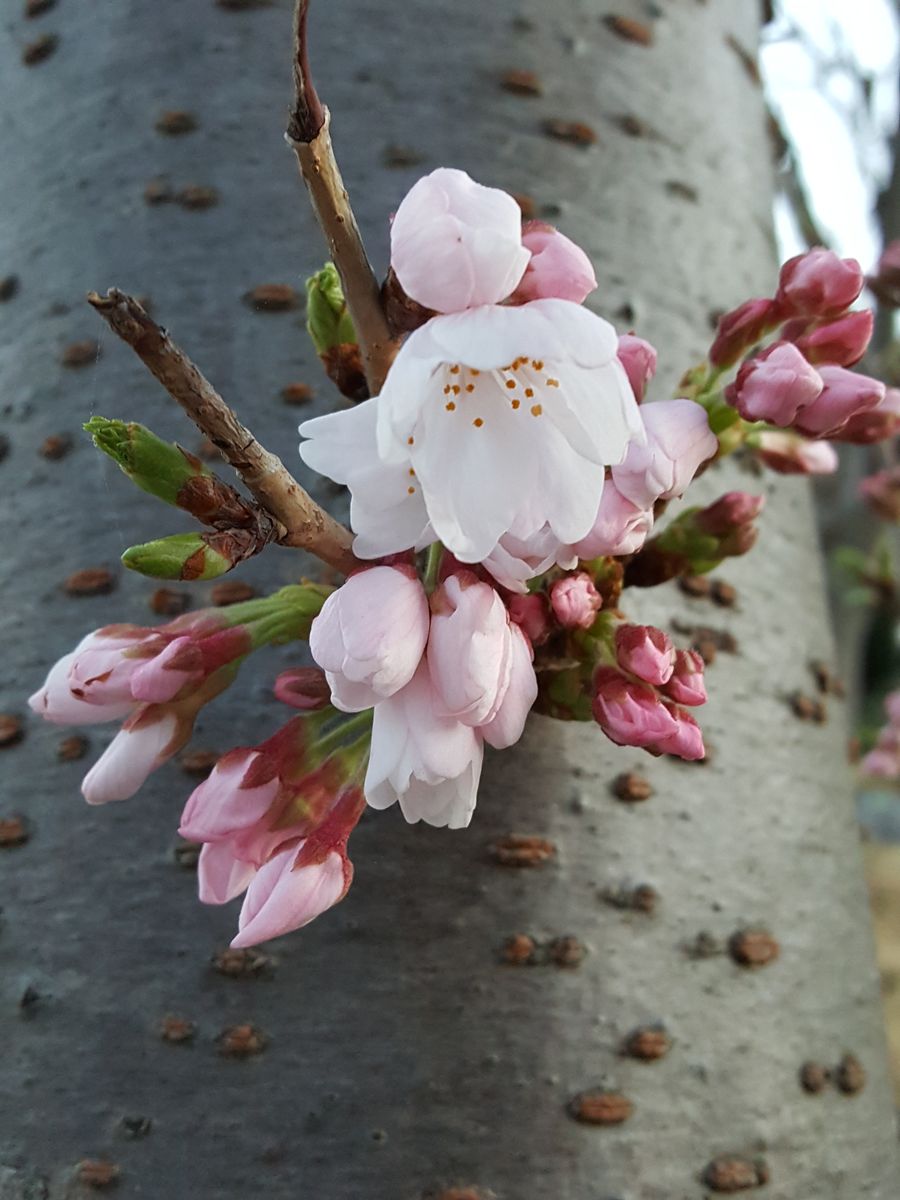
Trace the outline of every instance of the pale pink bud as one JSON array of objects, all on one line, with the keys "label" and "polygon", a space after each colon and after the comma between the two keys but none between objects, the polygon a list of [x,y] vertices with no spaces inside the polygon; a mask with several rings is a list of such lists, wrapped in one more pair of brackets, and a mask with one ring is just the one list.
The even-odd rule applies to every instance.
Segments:
[{"label": "pale pink bud", "polygon": [[495,716],[490,721],[479,728],[479,732],[490,745],[497,749],[504,749],[514,744],[521,737],[528,714],[537,698],[538,690],[537,680],[533,666],[533,651],[526,637],[519,627],[512,625],[511,629],[510,676],[508,688]]},{"label": "pale pink bud", "polygon": [[85,777],[82,784],[82,793],[89,804],[95,805],[129,798],[137,792],[149,775],[180,749],[187,739],[189,729],[182,735],[177,715],[164,709],[156,711],[155,706],[145,706],[129,719]]},{"label": "pale pink bud", "polygon": [[765,498],[738,491],[733,491],[725,494],[711,505],[697,513],[694,518],[697,527],[703,532],[719,537],[725,537],[741,527],[751,524],[761,512],[765,504]]},{"label": "pale pink bud", "polygon": [[709,360],[715,367],[730,367],[762,339],[764,335],[780,323],[780,315],[775,301],[768,299],[751,299],[720,318],[714,340],[709,352]]},{"label": "pale pink bud", "polygon": [[857,363],[863,356],[870,342],[874,327],[874,315],[870,309],[850,312],[831,322],[819,326],[797,340],[796,345],[810,363],[848,367]]},{"label": "pale pink bud", "polygon": [[352,867],[345,854],[332,849],[320,860],[301,865],[303,842],[277,853],[255,873],[249,885],[239,917],[239,931],[230,944],[235,948],[245,948],[303,927],[341,900],[352,882]]},{"label": "pale pink bud", "polygon": [[589,575],[584,572],[580,572],[555,581],[550,588],[550,601],[556,620],[565,628],[589,629],[593,624],[597,613],[602,605],[602,599]]},{"label": "pale pink bud", "polygon": [[593,716],[605,734],[617,744],[644,747],[651,747],[676,733],[677,723],[670,710],[662,701],[655,689],[647,684],[631,680],[614,668],[602,667],[596,673],[594,679]]},{"label": "pale pink bud", "polygon": [[819,247],[787,261],[781,268],[776,299],[783,313],[789,315],[807,315],[821,318],[839,315],[856,300],[862,289],[864,278],[860,264],[855,259],[842,259],[832,251]]},{"label": "pale pink bud", "polygon": [[273,688],[276,698],[294,708],[305,711],[319,710],[330,702],[330,689],[324,672],[314,667],[290,669],[279,674],[276,679]]},{"label": "pale pink bud", "polygon": [[632,333],[619,336],[617,356],[625,371],[637,401],[641,403],[644,397],[647,385],[656,372],[657,362],[657,351],[649,342]]},{"label": "pale pink bud", "polygon": [[634,553],[642,546],[653,525],[653,513],[651,508],[641,508],[631,503],[618,489],[614,480],[607,480],[604,486],[597,516],[592,530],[572,547],[579,558],[586,559],[609,555],[616,556]]},{"label": "pale pink bud", "polygon": [[139,653],[149,643],[161,647],[166,643],[147,628],[133,626],[111,626],[88,635],[75,651],[68,674],[69,688],[73,695],[87,703],[106,706],[134,700],[131,688],[132,676],[146,659]]},{"label": "pale pink bud", "polygon": [[198,842],[217,841],[245,832],[265,817],[279,793],[280,781],[273,767],[267,780],[256,782],[251,778],[244,782],[252,766],[263,759],[261,752],[248,748],[239,748],[228,753],[218,760],[210,775],[191,793],[182,814],[179,832],[186,839]]},{"label": "pale pink bud", "polygon": [[506,608],[496,590],[487,583],[480,582],[472,572],[466,571],[449,577],[434,594],[431,601],[432,617],[427,659],[432,684],[438,696],[437,711],[474,728],[494,719],[509,685],[511,641],[509,620]]},{"label": "pale pink bud", "polygon": [[235,858],[228,841],[203,844],[198,861],[198,893],[200,901],[207,904],[225,904],[244,892],[256,874],[257,869],[254,865]]},{"label": "pale pink bud", "polygon": [[900,521],[900,468],[894,467],[877,473],[863,479],[859,485],[859,491],[867,503],[878,516],[887,521],[896,522]]},{"label": "pale pink bud", "polygon": [[673,673],[663,688],[664,693],[679,704],[695,706],[704,704],[708,698],[704,678],[704,661],[696,651],[678,649],[676,653]]},{"label": "pale pink bud", "polygon": [[674,732],[658,741],[651,749],[659,752],[676,756],[688,761],[702,760],[706,753],[701,730],[693,716],[683,708],[673,707],[672,712],[676,726]]},{"label": "pale pink bud", "polygon": [[821,377],[796,346],[789,342],[779,342],[741,365],[734,383],[725,390],[726,399],[747,421],[764,421],[783,426],[791,425],[801,410],[810,404],[821,394],[824,385]]},{"label": "pale pink bud", "polygon": [[836,471],[839,462],[837,454],[831,443],[821,440],[812,441],[791,432],[762,431],[754,436],[753,444],[758,458],[764,465],[781,474],[795,474],[818,475],[830,474]]},{"label": "pale pink bud", "polygon": [[850,418],[840,431],[840,441],[856,444],[869,444],[889,439],[900,430],[900,389],[887,387],[883,401],[874,408],[862,413],[858,413]]},{"label": "pale pink bud", "polygon": [[29,698],[28,703],[34,712],[54,724],[73,725],[100,723],[125,718],[135,707],[135,702],[129,697],[102,704],[85,700],[73,695],[69,685],[69,673],[81,647],[60,659],[51,669],[44,684]]},{"label": "pale pink bud", "polygon": [[647,435],[645,443],[631,442],[623,463],[612,467],[612,478],[615,486],[626,499],[640,509],[651,509],[658,499],[673,499],[684,493],[701,465],[718,451],[718,441],[709,426],[706,410],[695,402],[685,398],[644,404],[640,411]]},{"label": "pale pink bud", "polygon": [[617,627],[615,635],[615,647],[618,664],[624,670],[636,675],[645,682],[656,685],[663,685],[671,678],[675,664],[675,648],[668,636],[656,627],[643,625],[623,624]]},{"label": "pale pink bud", "polygon": [[391,227],[391,265],[406,294],[421,305],[444,314],[472,307],[499,303],[514,291],[529,263],[530,253],[522,244],[521,211],[515,200],[503,191],[478,184],[463,171],[441,167],[415,183],[398,208]]},{"label": "pale pink bud", "polygon": [[591,261],[580,247],[552,226],[539,221],[529,221],[522,228],[522,244],[532,254],[526,269],[511,299],[515,302],[524,303],[535,299],[558,298],[579,304],[598,286]]},{"label": "pale pink bud", "polygon": [[199,683],[205,675],[203,657],[199,644],[189,636],[175,638],[151,659],[139,661],[130,681],[131,694],[138,700],[156,703],[165,703],[172,700],[185,685]]},{"label": "pale pink bud", "polygon": [[424,650],[429,628],[428,603],[421,582],[405,568],[378,566],[351,575],[342,586],[330,595],[312,624],[309,642],[313,658],[325,672],[335,706],[344,711],[353,712],[373,707],[379,700],[394,694],[412,678]]},{"label": "pale pink bud", "polygon": [[542,594],[516,594],[509,597],[507,603],[510,620],[521,628],[533,645],[541,645],[547,640],[551,631],[547,600]]},{"label": "pale pink bud", "polygon": [[820,437],[839,436],[844,425],[853,417],[877,408],[885,400],[886,386],[878,380],[839,367],[825,366],[819,372],[825,386],[819,398],[801,411],[795,422],[796,429],[809,436]]}]

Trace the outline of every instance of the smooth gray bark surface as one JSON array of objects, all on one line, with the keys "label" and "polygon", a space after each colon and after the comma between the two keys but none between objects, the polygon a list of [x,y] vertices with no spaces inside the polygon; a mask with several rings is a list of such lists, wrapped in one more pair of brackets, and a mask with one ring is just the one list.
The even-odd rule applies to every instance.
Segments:
[{"label": "smooth gray bark surface", "polygon": [[[511,1200],[700,1200],[704,1166],[721,1153],[765,1157],[772,1177],[759,1194],[782,1200],[889,1200],[897,1194],[894,1126],[839,702],[823,727],[797,721],[784,697],[812,687],[808,660],[831,657],[809,498],[802,482],[748,479],[730,468],[704,485],[764,487],[770,498],[758,550],[723,573],[740,589],[738,609],[718,611],[671,588],[626,599],[629,614],[668,626],[673,619],[731,630],[739,645],[709,670],[713,700],[701,716],[714,754],[706,767],[678,765],[612,747],[597,730],[534,719],[517,750],[492,758],[471,829],[458,833],[405,826],[396,812],[367,815],[350,845],[358,876],[347,901],[311,927],[272,946],[274,965],[262,979],[224,979],[209,964],[233,932],[237,911],[203,908],[172,852],[180,807],[193,782],[172,764],[130,802],[91,811],[76,791],[86,763],[58,763],[55,748],[66,732],[30,720],[23,743],[5,750],[2,815],[26,814],[29,842],[2,851],[0,1185],[2,1200],[81,1194],[71,1175],[79,1159],[104,1157],[120,1165],[119,1196],[419,1200],[463,1184]],[[41,440],[98,413],[138,420],[194,446],[172,404],[80,300],[85,290],[115,285],[152,297],[155,311],[269,447],[293,464],[296,415],[277,395],[292,380],[319,381],[298,313],[255,314],[240,299],[255,283],[299,280],[323,257],[281,130],[289,83],[288,3],[230,13],[206,0],[63,3],[35,22],[8,14],[0,67],[4,135],[2,273],[20,275],[20,292],[0,308],[3,405],[11,446],[2,471],[5,518],[2,710],[20,710],[51,662],[93,626],[147,618],[151,583],[120,572],[115,594],[75,601],[58,586],[76,568],[114,562],[125,545],[184,527],[178,516],[140,495],[83,440],[59,463],[38,457]],[[769,289],[774,275],[766,135],[761,97],[725,38],[754,47],[757,6],[744,0],[674,0],[657,7],[651,48],[625,42],[603,24],[606,6],[584,0],[342,2],[314,12],[316,73],[364,232],[383,266],[388,215],[419,171],[447,163],[534,199],[591,253],[598,271],[597,311],[648,335],[661,350],[660,397],[707,343],[709,311]],[[271,672],[297,659],[286,649],[267,655],[201,719],[196,744],[222,750],[264,738],[289,714],[269,696]],[[579,968],[501,966],[498,948],[517,933],[578,936],[589,952]],[[749,971],[722,953],[699,959],[685,951],[704,930],[712,947],[747,925],[768,929],[782,948],[777,962]],[[808,1058],[831,1066],[850,1051],[864,1064],[869,1082],[857,1096],[803,1093],[797,1071]],[[635,1113],[615,1129],[579,1125],[565,1111],[572,1095],[600,1085],[629,1096]],[[556,843],[556,860],[532,871],[495,866],[485,848],[508,832],[540,834]],[[219,206],[200,212],[143,203],[143,185],[155,175],[219,188]],[[660,1020],[674,1039],[669,1056],[646,1064],[619,1055],[624,1034]],[[254,1022],[270,1039],[263,1054],[238,1062],[219,1055],[216,1035],[235,1023]],[[238,576],[275,586],[315,567],[275,549]],[[660,898],[653,916],[616,910],[601,893],[629,882],[652,884]],[[601,141],[588,150],[547,138],[540,125],[549,116],[591,122]],[[656,791],[645,804],[624,806],[608,792],[614,775],[638,767]],[[510,66],[537,70],[546,94],[528,100],[499,90],[497,74]],[[44,27],[61,34],[57,53],[34,68],[20,65],[19,48]],[[58,365],[63,346],[86,336],[101,340],[99,361],[76,371]],[[197,114],[197,131],[175,139],[155,132],[159,112],[182,107]],[[192,1044],[167,1045],[157,1029],[166,1012],[197,1022]],[[383,157],[392,143],[418,150],[421,166],[389,169]],[[626,114],[647,124],[647,136],[627,136],[614,119]],[[653,6],[621,1],[618,11],[646,20]],[[122,1118],[150,1120],[146,1136],[131,1138]],[[88,730],[95,753],[112,730]],[[335,401],[322,382],[316,410]]]}]

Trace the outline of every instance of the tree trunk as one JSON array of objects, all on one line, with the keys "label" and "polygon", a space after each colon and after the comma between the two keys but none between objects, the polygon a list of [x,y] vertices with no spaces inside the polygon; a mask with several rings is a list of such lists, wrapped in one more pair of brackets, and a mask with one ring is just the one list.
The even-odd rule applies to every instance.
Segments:
[{"label": "tree trunk", "polygon": [[[709,766],[687,766],[612,747],[597,730],[533,718],[519,748],[491,758],[473,824],[465,833],[405,826],[396,811],[366,816],[351,845],[358,878],[342,906],[276,946],[258,978],[225,978],[209,962],[231,937],[236,912],[199,906],[192,876],[172,857],[178,813],[192,782],[175,764],[161,771],[131,803],[88,811],[76,791],[85,763],[56,760],[63,732],[30,720],[23,742],[3,751],[7,773],[2,815],[26,814],[29,840],[4,852],[2,1023],[6,1099],[0,1117],[0,1197],[76,1195],[72,1169],[84,1157],[120,1165],[119,1196],[419,1200],[464,1185],[505,1200],[700,1200],[706,1166],[721,1155],[766,1160],[761,1194],[782,1200],[887,1200],[897,1194],[894,1134],[869,924],[837,701],[824,727],[798,721],[785,697],[813,689],[809,660],[832,655],[809,498],[802,482],[747,479],[731,467],[707,476],[706,491],[764,487],[769,497],[759,548],[725,572],[740,592],[737,609],[718,611],[673,589],[625,596],[630,617],[727,629],[738,642],[710,671]],[[207,0],[149,5],[120,0],[114,5],[64,3],[36,20],[12,19],[4,66],[6,244],[0,272],[20,276],[19,292],[3,306],[3,394],[9,420],[4,709],[20,709],[50,663],[90,628],[118,620],[146,621],[152,585],[113,566],[124,546],[183,527],[91,451],[78,425],[93,413],[143,420],[161,434],[195,445],[167,398],[81,302],[86,289],[118,285],[143,295],[266,444],[294,464],[295,414],[278,392],[318,370],[297,313],[255,313],[240,298],[257,283],[298,280],[324,257],[281,132],[289,85],[288,0],[236,12]],[[728,40],[753,51],[758,7],[739,0],[619,3],[620,13],[649,23],[653,45],[622,39],[585,0],[462,0],[346,1],[313,11],[315,71],[365,236],[383,266],[388,215],[418,173],[444,163],[522,194],[585,246],[599,270],[598,310],[650,337],[661,351],[660,397],[705,349],[711,311],[773,286],[770,179],[762,98]],[[259,740],[287,718],[266,681],[297,654],[270,651],[201,720],[196,744],[218,750]],[[863,1090],[804,1093],[797,1075],[806,1059],[833,1068],[850,1053],[866,1068]],[[575,1121],[567,1106],[576,1094],[600,1088],[630,1099],[631,1117],[608,1128]],[[154,176],[218,188],[220,203],[201,212],[141,197]],[[531,870],[501,865],[489,846],[508,833],[541,835],[557,854]],[[271,587],[315,568],[292,552],[273,550],[239,576]],[[768,932],[781,948],[776,960],[754,968],[736,963],[728,939],[747,927]],[[78,568],[107,564],[119,582],[113,595],[74,600],[59,585]],[[243,1062],[223,1056],[217,1034],[248,1021],[267,1035],[266,1049]],[[633,1029],[662,1022],[672,1049],[654,1062],[619,1052]],[[610,781],[632,768],[649,778],[656,794],[638,805],[613,798]],[[600,141],[586,148],[545,135],[546,118],[590,122]],[[505,939],[522,932],[538,940],[540,964],[521,968],[501,961]],[[497,86],[506,68],[535,69],[545,95],[522,98]],[[57,52],[34,66],[19,65],[17,48],[46,30],[61,35]],[[177,138],[156,131],[157,117],[173,108],[193,111],[198,128]],[[98,337],[100,357],[77,369],[59,365],[67,343]],[[168,1045],[158,1027],[168,1012],[196,1023],[192,1042]],[[38,457],[45,436],[70,431],[76,446],[61,462]],[[641,883],[656,890],[653,912],[619,908]],[[311,412],[335,403],[323,382]],[[89,731],[95,753],[109,731]]]}]

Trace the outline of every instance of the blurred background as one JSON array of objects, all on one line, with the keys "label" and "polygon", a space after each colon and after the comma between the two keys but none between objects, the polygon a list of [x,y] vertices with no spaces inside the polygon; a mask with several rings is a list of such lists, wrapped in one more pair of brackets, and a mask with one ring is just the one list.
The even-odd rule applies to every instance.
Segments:
[{"label": "blurred background", "polygon": [[[821,243],[859,261],[867,272],[880,310],[866,370],[900,386],[900,344],[896,336],[897,281],[890,277],[900,259],[900,135],[898,131],[898,76],[900,72],[900,5],[894,0],[779,0],[769,5],[759,64],[768,97],[779,164],[776,229],[783,258]],[[843,447],[840,474],[819,485],[821,529],[827,557],[839,652],[855,716],[855,735],[849,752],[860,761],[859,804],[897,1098],[900,1103],[900,789],[900,733],[885,712],[885,698],[900,687],[897,524],[900,519],[900,481],[897,476],[895,443],[872,447]]]}]

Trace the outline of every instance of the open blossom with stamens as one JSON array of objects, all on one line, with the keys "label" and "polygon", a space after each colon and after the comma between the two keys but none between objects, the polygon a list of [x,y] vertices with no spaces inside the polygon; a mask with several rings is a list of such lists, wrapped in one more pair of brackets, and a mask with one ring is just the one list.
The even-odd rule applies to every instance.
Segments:
[{"label": "open blossom with stamens", "polygon": [[418,545],[426,526],[463,562],[482,562],[506,534],[525,539],[546,525],[560,544],[571,544],[588,533],[595,520],[604,482],[604,465],[621,462],[631,442],[645,437],[637,405],[616,354],[617,338],[611,326],[582,307],[560,300],[542,300],[516,307],[485,307],[430,320],[405,341],[376,400],[377,453],[368,438],[357,436],[372,419],[365,406],[303,423],[301,453],[308,465],[350,486],[357,553],[372,558]]}]

